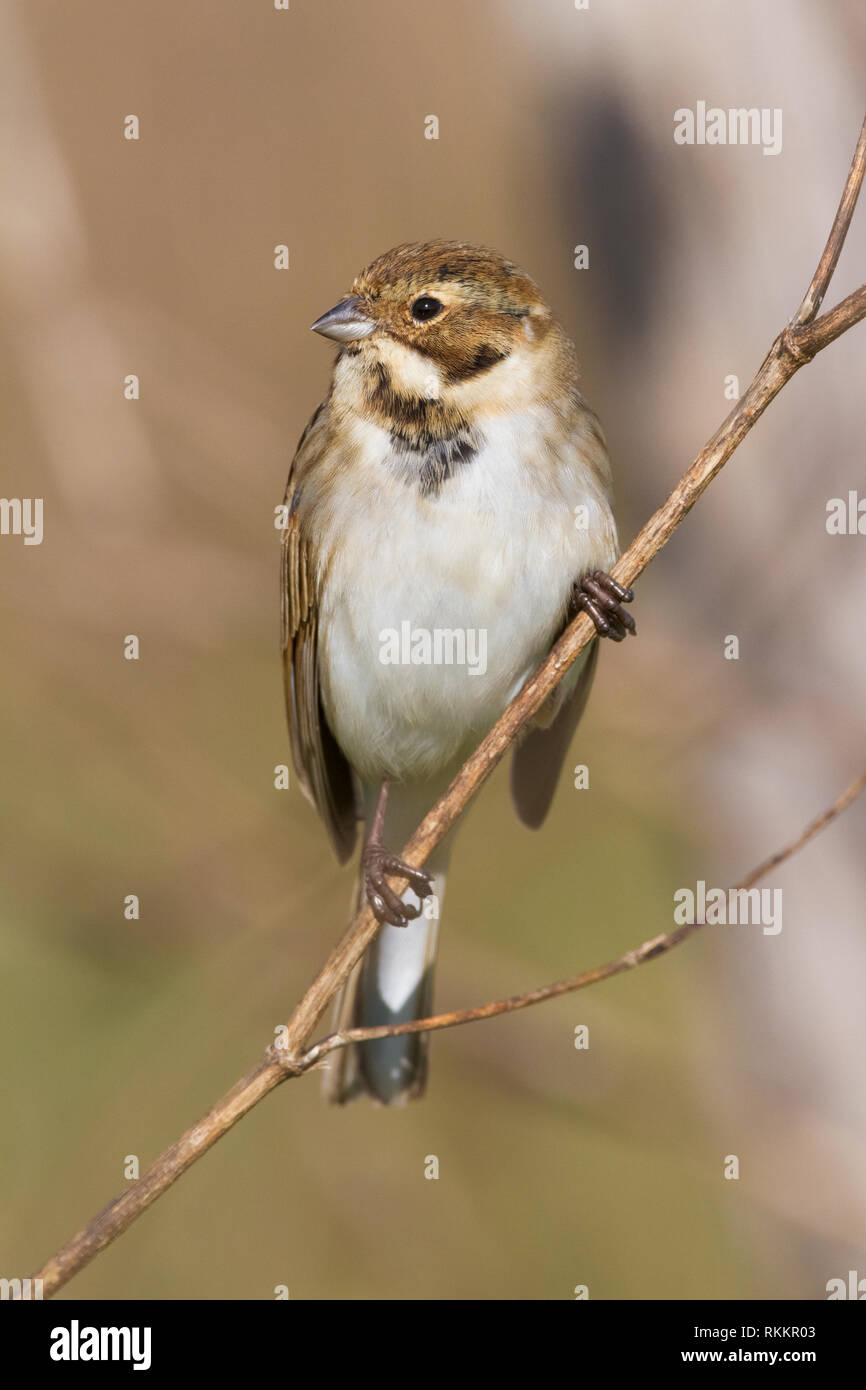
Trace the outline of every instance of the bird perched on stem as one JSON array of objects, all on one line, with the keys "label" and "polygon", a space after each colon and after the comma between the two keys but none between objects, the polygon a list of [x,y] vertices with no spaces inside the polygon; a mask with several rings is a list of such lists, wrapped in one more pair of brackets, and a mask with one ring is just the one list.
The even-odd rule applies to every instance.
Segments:
[{"label": "bird perched on stem", "polygon": [[[578,610],[589,612],[599,633],[619,641],[636,627],[624,605],[634,597],[607,574],[618,554],[608,455],[599,422],[578,391],[575,351],[530,276],[492,250],[453,241],[401,245],[376,259],[357,277],[349,294],[311,326],[340,345],[328,394],[301,436],[287,482],[282,543],[282,593],[286,694],[294,765],[302,786],[320,813],[341,863],[353,854],[358,820],[365,822],[356,901],[368,901],[382,926],[338,1001],[337,1027],[389,1025],[429,1015],[440,909],[453,832],[436,848],[423,872],[394,855]],[[518,814],[530,827],[541,825],[592,681],[598,644],[594,641],[563,679],[512,757],[512,792]],[[325,1085],[330,1099],[341,1102],[363,1092],[386,1104],[421,1095],[427,1077],[427,1038],[416,1033],[342,1049]],[[401,894],[388,878],[409,881]]]}]

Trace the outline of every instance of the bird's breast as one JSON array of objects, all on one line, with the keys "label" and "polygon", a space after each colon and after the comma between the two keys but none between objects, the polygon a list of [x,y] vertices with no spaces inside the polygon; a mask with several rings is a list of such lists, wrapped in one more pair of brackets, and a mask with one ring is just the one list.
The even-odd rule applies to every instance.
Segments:
[{"label": "bird's breast", "polygon": [[582,457],[580,431],[557,434],[555,423],[533,414],[500,417],[472,429],[472,441],[440,470],[433,488],[413,474],[411,453],[387,431],[364,421],[355,422],[347,454],[330,460],[316,481],[308,524],[315,539],[319,580],[319,664],[323,704],[330,727],[350,762],[363,777],[422,781],[464,757],[496,719],[547,651],[560,630],[572,581],[589,568],[608,567],[617,550],[603,467],[588,455],[593,443],[587,434]]}]

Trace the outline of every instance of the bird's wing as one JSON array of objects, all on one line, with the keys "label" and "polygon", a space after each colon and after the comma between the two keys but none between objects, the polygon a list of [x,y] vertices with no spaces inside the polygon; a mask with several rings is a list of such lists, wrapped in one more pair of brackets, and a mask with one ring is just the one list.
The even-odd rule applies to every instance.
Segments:
[{"label": "bird's wing", "polygon": [[522,822],[531,828],[537,828],[543,823],[553,798],[559,777],[572,737],[586,705],[596,668],[599,642],[595,640],[591,645],[573,693],[556,715],[549,727],[533,729],[516,748],[512,756],[511,773],[511,792],[516,811]]},{"label": "bird's wing", "polygon": [[317,651],[317,629],[318,609],[314,553],[309,537],[304,535],[299,508],[304,473],[322,449],[324,440],[324,409],[320,406],[302,435],[291,466],[285,496],[288,520],[282,535],[281,578],[282,636],[285,694],[293,763],[302,788],[321,815],[340,863],[346,862],[354,850],[357,818],[355,786],[352,770],[327,725],[320,699]]}]

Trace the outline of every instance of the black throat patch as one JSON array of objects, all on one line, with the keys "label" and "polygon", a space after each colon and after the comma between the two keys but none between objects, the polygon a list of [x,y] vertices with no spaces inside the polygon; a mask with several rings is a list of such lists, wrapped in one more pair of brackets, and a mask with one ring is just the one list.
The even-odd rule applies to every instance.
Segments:
[{"label": "black throat patch", "polygon": [[418,486],[425,497],[436,497],[451,478],[461,469],[470,464],[480,448],[480,436],[460,412],[446,406],[438,399],[401,392],[395,389],[390,373],[383,364],[378,362],[367,383],[366,397],[367,405],[374,417],[389,432],[392,450],[388,457],[388,466],[408,484]]},{"label": "black throat patch", "polygon": [[411,436],[392,430],[390,437],[394,452],[389,458],[389,463],[407,483],[419,485],[422,496],[437,498],[447,482],[461,469],[470,463],[478,452],[479,440],[475,431],[463,430],[451,436],[439,438],[420,432]]}]

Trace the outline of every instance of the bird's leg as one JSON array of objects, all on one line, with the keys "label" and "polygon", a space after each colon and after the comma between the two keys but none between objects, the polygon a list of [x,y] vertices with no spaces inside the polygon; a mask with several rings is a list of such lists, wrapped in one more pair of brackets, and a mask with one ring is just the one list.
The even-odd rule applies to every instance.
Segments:
[{"label": "bird's leg", "polygon": [[636,626],[633,617],[622,605],[633,601],[634,595],[632,590],[621,585],[603,570],[596,570],[588,574],[574,584],[571,596],[571,612],[585,611],[591,618],[599,635],[608,637],[617,642],[622,641],[628,633],[636,634]]},{"label": "bird's leg", "polygon": [[362,852],[362,867],[367,900],[380,923],[385,922],[395,926],[405,926],[420,914],[421,908],[404,902],[387,881],[387,875],[405,876],[421,901],[433,893],[431,877],[421,870],[407,864],[383,846],[382,838],[388,794],[388,779],[383,779],[375,812],[366,843]]}]

